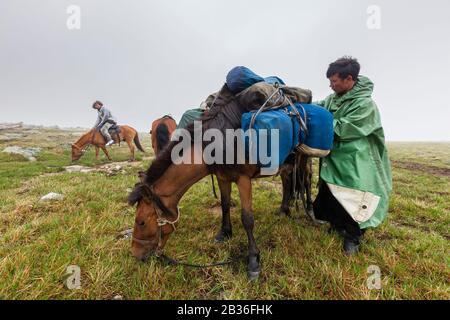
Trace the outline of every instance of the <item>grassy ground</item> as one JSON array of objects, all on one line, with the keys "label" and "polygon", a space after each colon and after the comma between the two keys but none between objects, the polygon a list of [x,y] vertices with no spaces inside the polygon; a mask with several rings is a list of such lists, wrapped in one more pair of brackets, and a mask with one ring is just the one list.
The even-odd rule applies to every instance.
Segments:
[{"label": "grassy ground", "polygon": [[[56,130],[41,130],[40,135],[32,135],[13,142],[0,142],[0,150],[9,145],[44,147],[37,162],[30,162],[19,156],[11,156],[0,152],[0,299],[111,299],[119,295],[124,299],[446,299],[450,299],[450,259],[449,254],[450,232],[450,143],[435,144],[393,143],[389,145],[393,163],[394,190],[388,219],[378,229],[367,232],[361,254],[349,258],[343,255],[339,238],[326,232],[328,226],[317,226],[308,221],[303,213],[297,221],[275,215],[281,200],[280,178],[268,178],[255,183],[254,206],[256,217],[255,232],[262,255],[263,271],[258,282],[247,281],[245,261],[239,261],[229,266],[204,269],[166,266],[152,259],[145,263],[136,261],[129,253],[130,241],[115,238],[120,231],[133,226],[134,210],[126,205],[127,190],[136,182],[137,171],[147,168],[150,162],[150,155],[139,155],[140,165],[126,168],[125,172],[112,176],[99,172],[85,174],[64,172],[63,167],[70,164],[70,142],[75,141],[75,134]],[[226,244],[217,245],[212,240],[220,225],[220,208],[211,193],[210,179],[206,178],[193,187],[180,203],[182,215],[179,228],[166,245],[166,253],[181,260],[196,263],[208,263],[238,256],[247,249],[247,240],[240,221],[239,204],[236,189],[232,192],[238,206],[231,211],[235,237]],[[78,265],[81,270],[81,289],[71,290],[64,285],[69,265]],[[369,290],[366,282],[370,265],[377,265],[381,270],[382,290]],[[66,195],[62,202],[39,202],[40,197],[50,192],[58,192]],[[125,161],[128,156],[126,145],[111,151],[114,161]],[[92,150],[81,160],[82,165],[97,166],[107,162],[104,157],[97,164]],[[150,150],[149,136],[140,138],[146,150]]]}]

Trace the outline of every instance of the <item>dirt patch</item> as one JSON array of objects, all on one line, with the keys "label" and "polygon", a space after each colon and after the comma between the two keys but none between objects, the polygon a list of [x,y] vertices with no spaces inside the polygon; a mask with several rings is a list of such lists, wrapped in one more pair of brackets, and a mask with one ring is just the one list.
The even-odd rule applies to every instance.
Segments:
[{"label": "dirt patch", "polygon": [[445,168],[427,165],[418,163],[401,161],[392,161],[393,166],[398,168],[405,169],[413,171],[419,171],[434,175],[439,175],[443,176],[450,177],[450,168]]}]

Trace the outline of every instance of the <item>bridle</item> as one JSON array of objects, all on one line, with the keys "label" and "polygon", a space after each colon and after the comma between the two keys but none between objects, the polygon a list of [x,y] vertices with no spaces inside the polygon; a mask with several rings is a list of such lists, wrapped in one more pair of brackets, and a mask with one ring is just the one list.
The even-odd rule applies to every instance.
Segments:
[{"label": "bridle", "polygon": [[[178,206],[176,215],[177,217],[173,222],[164,217],[164,214],[174,216],[173,212],[165,206],[162,202],[160,198],[154,191],[153,187],[144,183],[139,186],[145,190],[145,194],[142,194],[143,197],[152,203],[154,209],[157,215],[157,221],[158,245],[155,251],[156,256],[161,255],[162,249],[162,227],[168,224],[173,228],[173,231],[176,231],[176,224],[178,223],[180,216],[180,212]],[[147,240],[136,238],[133,234],[132,240],[142,245],[152,244],[154,242],[151,240]]]},{"label": "bridle", "polygon": [[73,148],[74,147],[82,153],[83,156],[89,149],[91,145],[92,144],[87,144],[86,146],[82,148],[75,144],[72,144]]},{"label": "bridle", "polygon": [[72,144],[72,146],[79,150],[82,154],[83,155],[89,150],[94,141],[95,133],[95,131],[94,131],[91,138],[91,141],[88,143],[83,147],[79,147],[76,143]]}]

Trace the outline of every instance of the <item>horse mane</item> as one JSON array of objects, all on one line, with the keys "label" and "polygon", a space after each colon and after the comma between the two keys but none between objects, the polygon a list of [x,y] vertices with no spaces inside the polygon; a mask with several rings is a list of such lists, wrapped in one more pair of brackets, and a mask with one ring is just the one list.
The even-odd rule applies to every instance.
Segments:
[{"label": "horse mane", "polygon": [[90,129],[90,130],[82,135],[74,144],[78,146],[79,143],[86,137],[90,134],[92,135],[92,129]]},{"label": "horse mane", "polygon": [[173,163],[171,157],[172,150],[175,145],[179,143],[178,141],[172,141],[157,155],[155,159],[147,170],[146,175],[145,183],[149,185],[153,185],[165,172]]}]

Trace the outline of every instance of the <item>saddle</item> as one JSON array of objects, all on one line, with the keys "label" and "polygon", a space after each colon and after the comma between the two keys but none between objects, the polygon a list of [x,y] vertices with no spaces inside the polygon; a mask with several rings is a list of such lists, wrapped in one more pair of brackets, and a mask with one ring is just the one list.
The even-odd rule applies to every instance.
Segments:
[{"label": "saddle", "polygon": [[116,143],[120,143],[120,137],[119,135],[121,131],[120,126],[116,123],[114,122],[110,128],[109,127],[108,131],[111,137],[114,141]]}]

